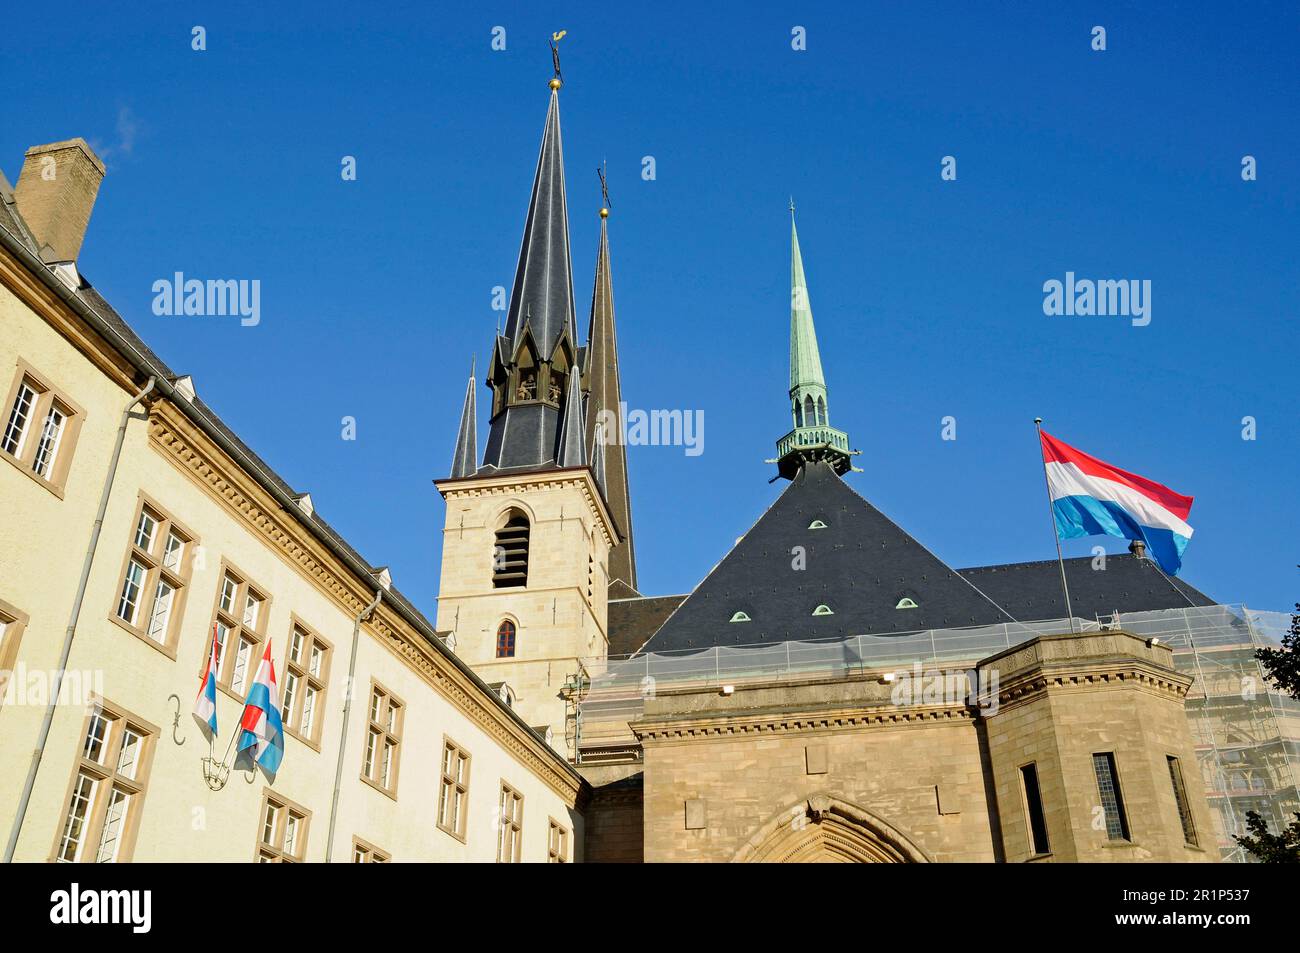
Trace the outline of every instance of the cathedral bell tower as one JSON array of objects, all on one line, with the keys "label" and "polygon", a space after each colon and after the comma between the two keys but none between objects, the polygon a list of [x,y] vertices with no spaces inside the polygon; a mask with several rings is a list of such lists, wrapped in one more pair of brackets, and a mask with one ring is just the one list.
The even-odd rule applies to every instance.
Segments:
[{"label": "cathedral bell tower", "polygon": [[[573,757],[574,730],[566,688],[607,656],[607,611],[611,551],[624,543],[631,526],[620,525],[607,500],[606,438],[593,439],[588,423],[608,393],[609,369],[593,394],[587,356],[593,342],[612,371],[614,401],[618,400],[616,359],[612,347],[612,301],[607,322],[592,319],[602,336],[581,349],[577,341],[559,110],[560,76],[556,67],[505,328],[495,338],[484,384],[490,389],[489,432],[481,465],[477,461],[477,404],[473,374],[467,386],[450,477],[434,482],[447,504],[436,628],[454,634],[455,651],[534,728],[551,731],[554,747]],[[618,499],[626,506],[626,470],[620,465]],[[608,256],[602,221],[601,259],[608,275]]]}]

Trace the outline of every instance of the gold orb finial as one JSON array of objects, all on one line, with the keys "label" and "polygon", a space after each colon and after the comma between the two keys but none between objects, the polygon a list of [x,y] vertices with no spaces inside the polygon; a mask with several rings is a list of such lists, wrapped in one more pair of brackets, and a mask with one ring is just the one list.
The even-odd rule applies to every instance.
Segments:
[{"label": "gold orb finial", "polygon": [[550,79],[548,84],[550,89],[557,91],[562,87],[562,81],[557,77]]},{"label": "gold orb finial", "polygon": [[599,214],[602,219],[608,218],[609,213],[609,209],[604,207],[599,210]]}]

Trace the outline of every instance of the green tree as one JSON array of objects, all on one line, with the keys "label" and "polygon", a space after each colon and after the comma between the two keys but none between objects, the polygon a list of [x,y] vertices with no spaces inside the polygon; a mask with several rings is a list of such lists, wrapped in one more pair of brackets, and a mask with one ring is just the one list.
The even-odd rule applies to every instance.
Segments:
[{"label": "green tree", "polygon": [[[1270,832],[1267,823],[1258,813],[1251,811],[1246,814],[1248,832],[1246,836],[1233,836],[1236,842],[1259,861],[1267,863],[1300,863],[1300,812],[1294,815],[1296,820],[1276,835]],[[1255,651],[1255,657],[1260,663],[1268,680],[1294,698],[1300,699],[1300,603],[1296,603],[1289,633],[1283,636],[1280,649],[1264,648]]]},{"label": "green tree", "polygon": [[1300,863],[1300,812],[1294,815],[1296,819],[1279,834],[1272,834],[1269,830],[1267,822],[1256,812],[1250,810],[1246,815],[1248,834],[1244,836],[1234,835],[1234,840],[1257,860],[1263,863]]}]

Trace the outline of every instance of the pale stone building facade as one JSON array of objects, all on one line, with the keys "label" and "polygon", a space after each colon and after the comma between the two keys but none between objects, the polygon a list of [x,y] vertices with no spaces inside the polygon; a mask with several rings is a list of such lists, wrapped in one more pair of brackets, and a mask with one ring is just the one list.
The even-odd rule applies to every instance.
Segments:
[{"label": "pale stone building facade", "polygon": [[[61,255],[79,246],[103,168],[84,141],[31,150],[16,193],[5,186],[0,218],[0,385],[7,395],[0,481],[0,659],[9,673],[0,707],[0,817],[15,860],[387,860],[581,860],[583,782],[574,769],[443,644],[442,635],[391,586],[387,572],[369,566],[204,405],[188,379],[173,375]],[[226,641],[218,675],[218,762],[227,749],[262,649],[270,643],[284,708],[286,756],[273,780],[259,769],[232,771],[218,791],[206,784],[203,761],[210,749],[190,713],[215,623]],[[67,667],[64,702],[49,710],[44,702],[56,671]],[[82,597],[77,592],[88,546],[94,550]],[[70,617],[74,628],[66,667],[60,661]],[[343,708],[348,685],[354,686],[345,738]],[[46,155],[56,163],[50,179],[39,174]]]}]

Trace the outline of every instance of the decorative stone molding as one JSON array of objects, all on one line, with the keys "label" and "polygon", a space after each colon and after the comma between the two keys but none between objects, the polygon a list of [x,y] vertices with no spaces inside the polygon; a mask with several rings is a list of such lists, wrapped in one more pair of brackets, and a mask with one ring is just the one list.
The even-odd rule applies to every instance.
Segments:
[{"label": "decorative stone molding", "polygon": [[670,714],[631,723],[630,727],[640,742],[663,742],[713,738],[727,738],[766,734],[787,734],[945,723],[958,724],[972,722],[977,716],[977,710],[965,705],[929,707],[864,707],[810,715],[797,713],[756,715],[739,714],[710,717],[675,718]]},{"label": "decorative stone molding", "polygon": [[611,549],[621,540],[616,536],[612,519],[588,469],[584,468],[544,471],[538,473],[504,474],[497,476],[479,476],[454,480],[435,481],[435,485],[449,503],[457,499],[497,496],[525,497],[531,493],[565,487],[578,489],[594,521],[600,526],[602,535]]}]

